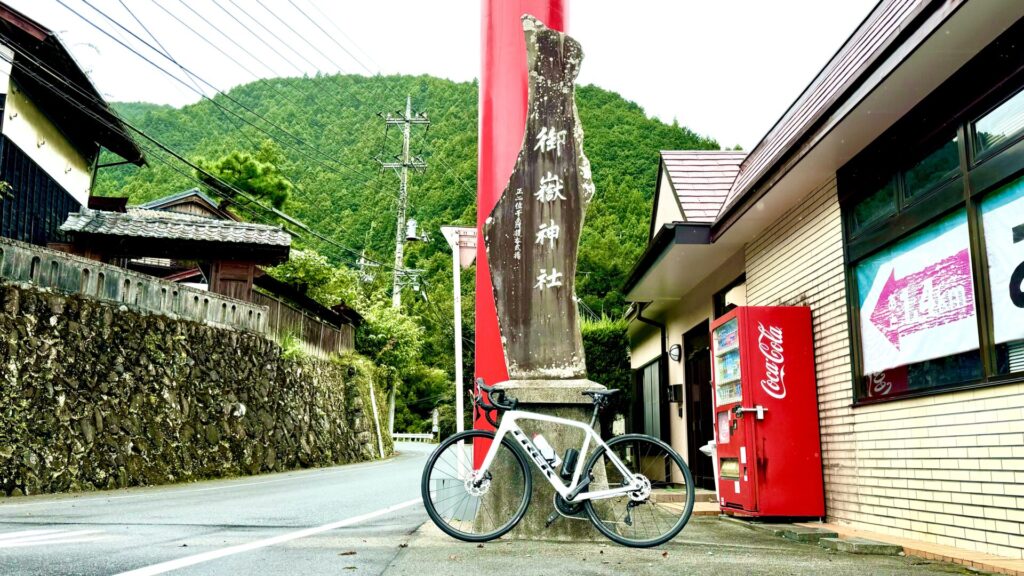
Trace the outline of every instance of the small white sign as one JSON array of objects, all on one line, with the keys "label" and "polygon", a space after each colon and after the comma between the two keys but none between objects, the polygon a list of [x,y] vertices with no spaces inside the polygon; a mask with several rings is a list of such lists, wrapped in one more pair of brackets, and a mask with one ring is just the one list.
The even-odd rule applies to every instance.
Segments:
[{"label": "small white sign", "polygon": [[994,324],[994,340],[997,344],[1024,338],[1024,177],[987,197],[982,203],[981,208],[989,270],[989,278]]}]

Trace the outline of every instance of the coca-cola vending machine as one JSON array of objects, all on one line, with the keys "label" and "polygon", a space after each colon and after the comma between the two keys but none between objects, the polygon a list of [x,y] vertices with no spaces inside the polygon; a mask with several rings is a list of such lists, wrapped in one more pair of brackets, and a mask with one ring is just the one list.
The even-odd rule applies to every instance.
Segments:
[{"label": "coca-cola vending machine", "polygon": [[824,500],[811,316],[809,307],[739,307],[718,319],[711,325],[711,343],[715,433],[720,506],[723,512],[741,516],[824,517]]}]

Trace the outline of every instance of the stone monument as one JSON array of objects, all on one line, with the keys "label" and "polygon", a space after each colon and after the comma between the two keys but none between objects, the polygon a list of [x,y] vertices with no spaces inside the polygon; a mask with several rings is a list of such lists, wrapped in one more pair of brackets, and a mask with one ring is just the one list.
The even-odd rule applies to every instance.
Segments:
[{"label": "stone monument", "polygon": [[[575,102],[575,81],[583,56],[579,43],[565,34],[551,29],[527,14],[522,19],[527,48],[529,99],[523,144],[508,183],[483,228],[500,331],[510,380],[497,385],[519,400],[522,409],[584,421],[590,419],[592,403],[581,391],[605,388],[588,380],[574,288],[578,245],[586,207],[594,192],[590,167],[583,150],[583,133]],[[573,539],[597,537],[589,523],[564,519],[545,529],[545,522],[552,509],[554,493],[547,481],[534,469],[534,499],[521,525],[510,533],[510,537]],[[523,423],[527,432],[540,432],[560,452],[581,446],[582,434],[577,430]]]}]

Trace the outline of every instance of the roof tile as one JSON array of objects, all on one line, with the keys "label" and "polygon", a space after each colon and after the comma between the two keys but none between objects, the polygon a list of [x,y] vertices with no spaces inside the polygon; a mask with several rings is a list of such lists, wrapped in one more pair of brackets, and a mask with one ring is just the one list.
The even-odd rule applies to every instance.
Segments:
[{"label": "roof tile", "polygon": [[281,228],[270,225],[219,220],[178,213],[137,208],[129,208],[127,213],[92,210],[84,208],[77,213],[71,213],[60,229],[65,232],[147,238],[186,240],[279,246],[290,246],[291,239],[288,233]]},{"label": "roof tile", "polygon": [[725,151],[661,151],[662,163],[675,191],[686,220],[697,222],[712,222],[720,211],[739,171],[740,165],[746,156],[745,152]]}]

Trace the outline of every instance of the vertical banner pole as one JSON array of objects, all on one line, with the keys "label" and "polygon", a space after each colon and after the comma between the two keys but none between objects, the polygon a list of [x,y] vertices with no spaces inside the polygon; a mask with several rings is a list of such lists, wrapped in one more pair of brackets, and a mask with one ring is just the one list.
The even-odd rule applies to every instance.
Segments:
[{"label": "vertical banner pole", "polygon": [[[567,32],[568,0],[481,0],[481,78],[479,94],[478,194],[477,237],[483,239],[483,224],[498,201],[513,170],[521,147],[526,123],[528,96],[526,49],[521,20],[522,14],[532,14],[551,29]],[[484,241],[477,243],[477,259],[475,297],[475,375],[491,385],[509,379],[498,325],[496,308]],[[474,418],[474,428],[493,429],[481,413]]]}]

